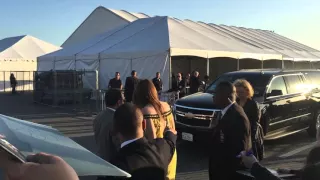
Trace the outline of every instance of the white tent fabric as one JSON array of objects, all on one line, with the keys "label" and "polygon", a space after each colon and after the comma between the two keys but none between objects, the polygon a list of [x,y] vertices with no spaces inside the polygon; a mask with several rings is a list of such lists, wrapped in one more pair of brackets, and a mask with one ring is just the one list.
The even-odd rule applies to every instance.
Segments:
[{"label": "white tent fabric", "polygon": [[27,35],[24,36],[12,37],[0,40],[0,60],[6,59],[7,60],[36,60],[38,56],[42,56],[43,55],[61,49],[61,48],[31,36]]},{"label": "white tent fabric", "polygon": [[90,14],[72,34],[67,39],[61,46],[64,47],[76,45],[76,44],[82,42],[80,41],[85,41],[107,31],[111,30],[117,27],[122,26],[141,18],[146,18],[150,17],[142,13],[130,13],[126,11],[120,10],[107,9],[107,8],[100,6],[99,6]]},{"label": "white tent fabric", "polygon": [[[300,61],[319,61],[320,59],[319,50],[314,49],[305,45],[299,43],[270,31],[222,25],[208,24],[201,22],[196,22],[189,20],[181,20],[174,18],[172,19],[183,25],[191,31],[201,34],[207,38],[217,41],[221,44],[229,46],[229,44],[219,40],[221,40],[218,36],[231,39],[234,41],[238,41],[238,43],[234,43],[234,46],[239,43],[246,44],[248,49],[253,46],[271,54],[280,54],[283,56],[283,60]],[[94,37],[99,34],[121,26],[126,25],[140,18],[149,18],[148,15],[141,13],[134,13],[123,10],[113,10],[100,6],[93,11],[88,17],[75,31],[66,41],[63,45],[64,48],[68,45],[74,45],[80,42]],[[185,50],[188,48],[179,49],[173,50],[172,55],[182,55],[195,54]],[[201,57],[207,58],[207,53],[200,50],[196,53]],[[242,53],[239,58],[252,57],[252,53],[247,56]],[[224,52],[222,50],[219,56],[222,56]],[[239,54],[235,53],[235,57],[239,56]],[[213,53],[217,55],[217,52]],[[213,54],[211,57],[215,57]]]},{"label": "white tent fabric", "polygon": [[57,69],[84,69],[92,71],[99,70],[99,78],[100,88],[106,88],[108,82],[114,75],[116,71],[120,72],[123,77],[129,76],[131,70],[136,70],[141,78],[152,78],[157,71],[161,72],[164,83],[164,88],[166,91],[169,87],[170,56],[183,55],[189,55],[210,58],[214,57],[249,58],[264,60],[269,59],[282,59],[282,54],[274,54],[252,46],[212,33],[203,34],[193,30],[176,20],[166,17],[155,17],[151,18],[140,19],[131,23],[99,35],[86,42],[70,47],[65,48],[38,58],[38,71]]}]

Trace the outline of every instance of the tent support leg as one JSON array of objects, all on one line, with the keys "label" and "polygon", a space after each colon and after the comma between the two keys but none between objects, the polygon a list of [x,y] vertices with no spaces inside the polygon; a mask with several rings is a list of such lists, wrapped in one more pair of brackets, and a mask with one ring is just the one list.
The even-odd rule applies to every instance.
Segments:
[{"label": "tent support leg", "polygon": [[293,60],[293,69],[295,69],[295,62]]},{"label": "tent support leg", "polygon": [[240,59],[238,57],[237,62],[237,69],[239,72],[240,68]]},{"label": "tent support leg", "polygon": [[262,60],[261,63],[261,69],[264,69],[264,65]]},{"label": "tent support leg", "polygon": [[312,67],[312,62],[310,60],[310,69],[314,69]]},{"label": "tent support leg", "polygon": [[284,69],[284,60],[281,61],[282,65],[281,63],[281,68]]},{"label": "tent support leg", "polygon": [[206,71],[207,69],[207,76],[209,76],[210,70],[210,60],[211,59],[207,58],[207,63],[206,61],[207,67]]},{"label": "tent support leg", "polygon": [[170,50],[169,51],[168,55],[169,61],[169,82],[168,80],[169,84],[169,89],[173,88],[172,87],[172,60]]}]

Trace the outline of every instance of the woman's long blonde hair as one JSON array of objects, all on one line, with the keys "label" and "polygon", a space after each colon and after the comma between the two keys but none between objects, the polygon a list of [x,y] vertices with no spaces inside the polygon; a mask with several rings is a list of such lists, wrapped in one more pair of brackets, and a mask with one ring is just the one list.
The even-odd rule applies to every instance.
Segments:
[{"label": "woman's long blonde hair", "polygon": [[141,109],[148,105],[152,105],[157,113],[161,120],[163,120],[163,115],[162,117],[163,110],[162,105],[159,99],[157,91],[154,85],[150,80],[146,79],[142,80],[140,80],[134,92],[133,97],[133,103]]},{"label": "woman's long blonde hair", "polygon": [[243,79],[239,79],[237,80],[233,83],[236,88],[239,87],[241,87],[247,90],[249,95],[248,99],[249,98],[252,98],[254,95],[254,90],[252,86],[247,80]]}]

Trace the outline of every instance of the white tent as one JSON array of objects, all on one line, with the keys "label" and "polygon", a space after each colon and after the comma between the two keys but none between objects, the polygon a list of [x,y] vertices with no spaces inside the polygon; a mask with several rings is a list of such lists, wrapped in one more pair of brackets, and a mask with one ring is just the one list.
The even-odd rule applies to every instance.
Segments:
[{"label": "white tent", "polygon": [[99,70],[99,78],[100,88],[106,88],[108,82],[114,75],[116,71],[121,73],[122,77],[129,76],[131,70],[136,70],[141,78],[152,78],[158,70],[162,73],[165,89],[169,89],[169,79],[171,71],[171,56],[195,56],[205,58],[227,57],[237,59],[241,59],[246,58],[263,60],[274,59],[282,60],[282,56],[279,52],[269,49],[264,50],[216,33],[212,31],[205,32],[197,31],[174,19],[166,17],[155,17],[140,19],[129,24],[121,26],[117,28],[99,35],[83,43],[73,46],[67,47],[61,50],[42,56],[38,58],[38,70],[41,71],[54,69],[58,70],[71,69]]},{"label": "white tent", "polygon": [[0,40],[0,55],[1,59],[0,60],[36,60],[38,56],[39,56],[59,50],[61,48],[41,40],[29,35],[25,35],[23,36],[11,37]]},{"label": "white tent", "polygon": [[125,25],[136,20],[140,18],[146,18],[150,17],[142,13],[130,13],[126,11],[120,10],[107,9],[107,8],[100,6],[94,10],[80,25],[67,39],[61,46],[64,48],[70,46],[74,45],[83,41],[85,41],[97,35],[113,29],[122,25]]},{"label": "white tent", "polygon": [[[18,81],[30,81],[33,80],[33,71],[37,71],[37,57],[59,50],[61,48],[41,40],[34,37],[27,35],[22,36],[11,37],[0,40],[0,91],[10,91],[10,83],[9,79],[10,73],[14,73],[15,76]],[[32,86],[29,84],[24,85],[20,82],[19,83],[18,89],[31,90]]]}]

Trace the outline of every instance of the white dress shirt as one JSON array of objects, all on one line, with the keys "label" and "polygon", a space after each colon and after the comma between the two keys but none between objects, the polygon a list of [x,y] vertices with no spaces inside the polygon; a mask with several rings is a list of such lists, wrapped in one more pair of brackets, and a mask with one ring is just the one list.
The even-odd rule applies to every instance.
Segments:
[{"label": "white dress shirt", "polygon": [[234,103],[232,103],[230,104],[221,111],[221,120],[222,118],[226,113],[228,110]]},{"label": "white dress shirt", "polygon": [[122,148],[127,145],[131,143],[136,141],[137,140],[141,138],[137,138],[135,139],[129,140],[124,142],[121,144],[121,148]]}]

